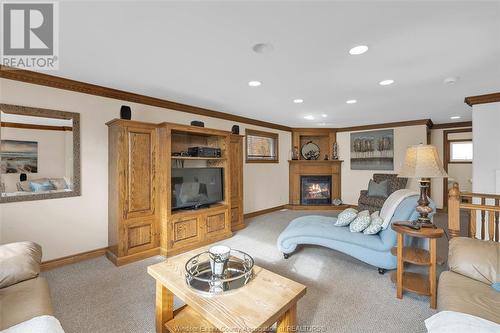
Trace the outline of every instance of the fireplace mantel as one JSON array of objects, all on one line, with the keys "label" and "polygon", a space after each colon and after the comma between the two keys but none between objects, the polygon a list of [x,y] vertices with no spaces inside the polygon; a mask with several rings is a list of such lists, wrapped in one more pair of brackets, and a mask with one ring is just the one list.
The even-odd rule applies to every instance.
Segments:
[{"label": "fireplace mantel", "polygon": [[332,199],[341,199],[341,166],[342,160],[289,160],[289,201],[291,208],[310,207],[306,206],[301,206],[300,197],[300,177],[303,176],[323,175],[332,177]]}]

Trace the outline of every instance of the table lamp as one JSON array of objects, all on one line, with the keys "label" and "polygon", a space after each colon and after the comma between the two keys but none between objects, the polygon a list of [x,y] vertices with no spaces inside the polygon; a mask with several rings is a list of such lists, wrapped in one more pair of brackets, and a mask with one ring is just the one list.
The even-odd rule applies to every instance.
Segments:
[{"label": "table lamp", "polygon": [[432,145],[427,145],[422,144],[410,146],[407,149],[404,163],[398,177],[415,178],[419,178],[420,188],[420,195],[416,211],[421,215],[415,222],[422,227],[435,227],[428,215],[434,210],[429,205],[428,190],[430,186],[430,178],[444,178],[448,176],[443,167],[438,155],[436,147]]}]

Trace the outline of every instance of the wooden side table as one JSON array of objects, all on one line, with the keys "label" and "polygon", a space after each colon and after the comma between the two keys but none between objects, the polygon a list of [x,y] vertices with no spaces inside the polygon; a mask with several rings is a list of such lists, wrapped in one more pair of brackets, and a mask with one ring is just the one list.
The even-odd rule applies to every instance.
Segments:
[{"label": "wooden side table", "polygon": [[[436,266],[437,262],[437,239],[443,236],[444,232],[442,228],[423,228],[417,230],[407,227],[392,224],[392,228],[397,234],[397,247],[391,249],[391,253],[397,257],[397,271],[391,274],[391,280],[397,284],[397,298],[401,299],[403,295],[403,289],[421,295],[430,296],[430,307],[435,309],[437,304]],[[429,251],[421,248],[409,247],[404,247],[404,235],[407,235],[420,238],[429,238]],[[423,274],[408,272],[404,272],[404,262],[418,265],[429,266],[429,272],[428,276]]]}]

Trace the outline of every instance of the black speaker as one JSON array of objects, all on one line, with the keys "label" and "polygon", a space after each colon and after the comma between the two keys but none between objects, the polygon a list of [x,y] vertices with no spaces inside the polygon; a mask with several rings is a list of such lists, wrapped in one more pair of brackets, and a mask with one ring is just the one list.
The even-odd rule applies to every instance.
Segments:
[{"label": "black speaker", "polygon": [[131,108],[129,106],[123,105],[122,104],[120,111],[120,118],[123,119],[127,120],[131,120]]},{"label": "black speaker", "polygon": [[21,173],[20,176],[20,181],[22,182],[27,180],[27,175],[25,173]]},{"label": "black speaker", "polygon": [[204,123],[200,121],[191,121],[191,125],[194,126],[200,127],[204,127]]},{"label": "black speaker", "polygon": [[239,134],[239,126],[237,125],[233,125],[231,130],[232,132],[232,134]]}]

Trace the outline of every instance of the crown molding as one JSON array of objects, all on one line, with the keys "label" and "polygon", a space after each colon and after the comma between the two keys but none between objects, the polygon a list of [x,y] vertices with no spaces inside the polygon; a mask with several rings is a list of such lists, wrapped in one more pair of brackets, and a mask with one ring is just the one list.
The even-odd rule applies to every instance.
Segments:
[{"label": "crown molding", "polygon": [[431,129],[438,129],[457,128],[468,127],[472,127],[472,121],[467,121],[463,122],[458,122],[448,123],[434,124]]},{"label": "crown molding", "polygon": [[286,131],[292,131],[291,127],[258,120],[190,105],[175,102],[163,99],[138,94],[115,89],[87,83],[37,72],[13,68],[0,65],[0,78],[1,78],[66,90],[115,99],[142,104],[199,115],[263,127]]},{"label": "crown molding", "polygon": [[415,120],[396,122],[383,123],[377,124],[358,126],[339,128],[336,129],[337,132],[344,132],[359,131],[377,129],[389,128],[400,127],[412,126],[423,125],[427,126],[428,128],[432,128],[433,124],[430,119],[418,119],[420,120]]},{"label": "crown molding", "polygon": [[[312,130],[312,128],[295,128],[222,112],[153,97],[138,94],[106,87],[37,72],[14,68],[0,65],[0,78],[12,80],[59,89],[109,98],[158,107],[162,108],[215,118],[268,128],[290,132],[304,130]],[[366,130],[420,125],[424,125],[430,128],[434,128],[431,119],[420,119],[415,120],[374,124],[339,128],[315,128],[315,130],[322,131],[333,131],[337,132],[358,131]]]},{"label": "crown molding", "polygon": [[500,92],[495,92],[497,93],[492,93],[488,94],[473,96],[465,97],[464,102],[470,106],[472,106],[478,104],[492,103],[496,102],[500,102]]}]

